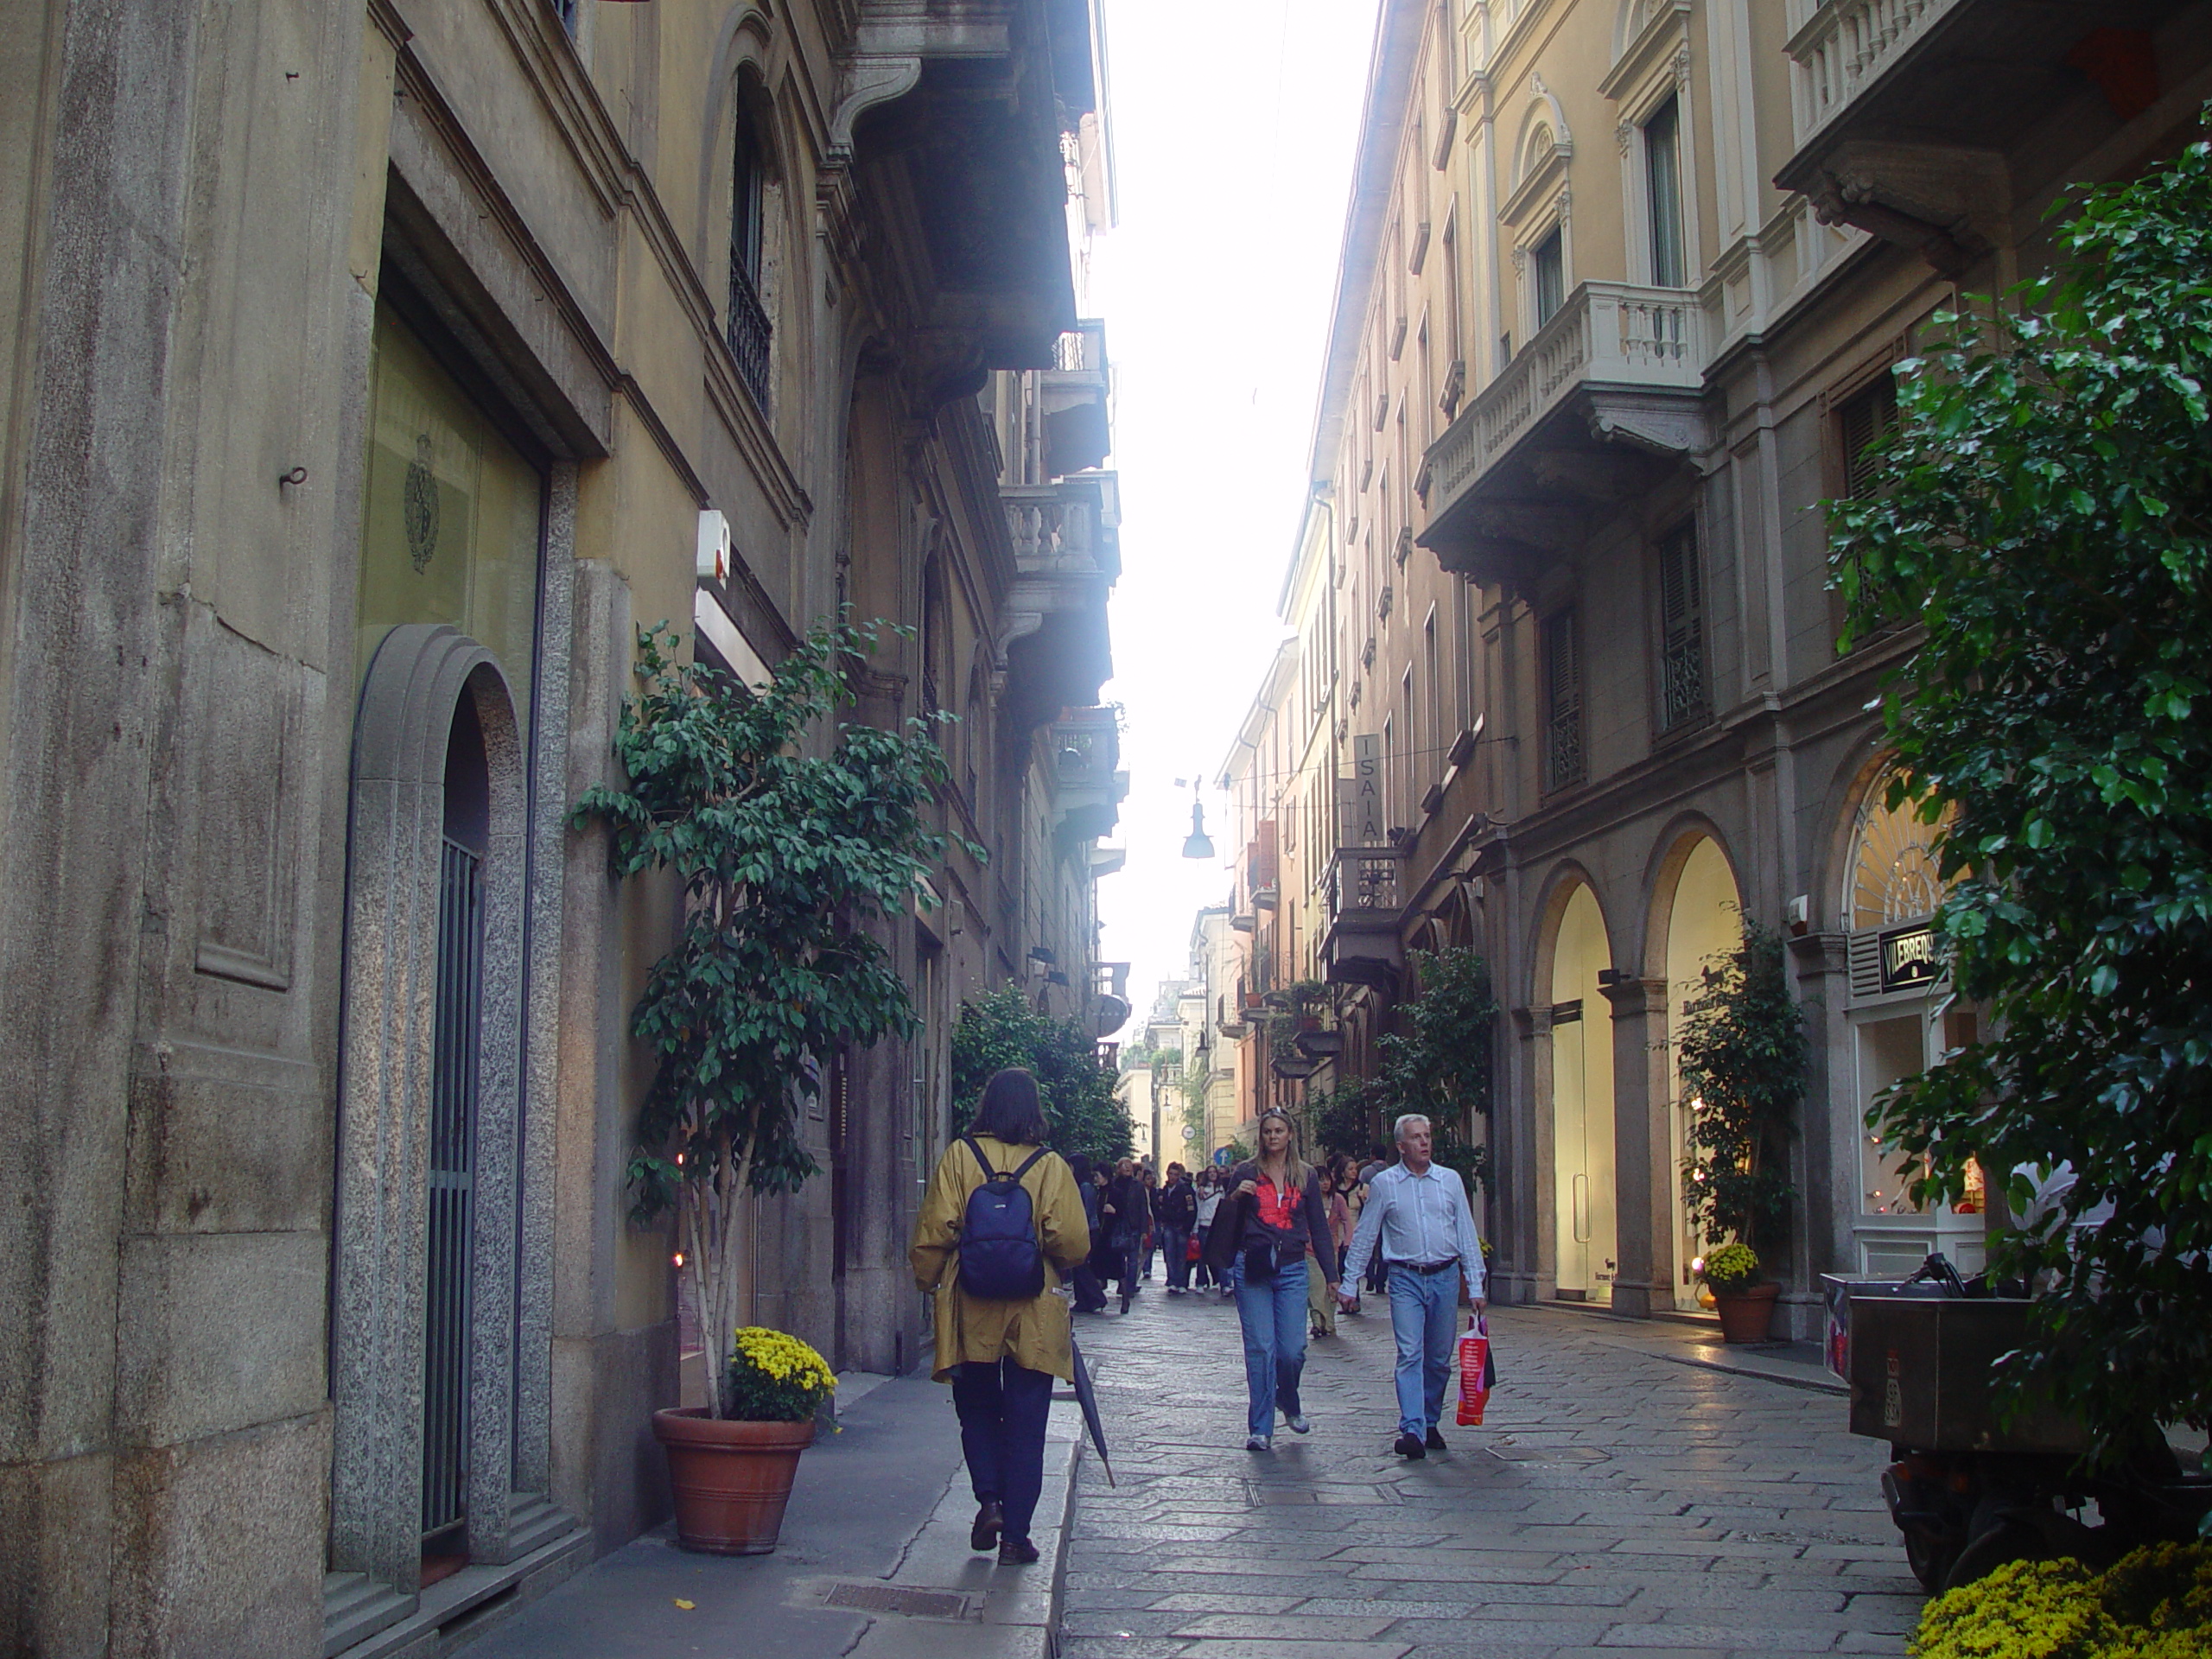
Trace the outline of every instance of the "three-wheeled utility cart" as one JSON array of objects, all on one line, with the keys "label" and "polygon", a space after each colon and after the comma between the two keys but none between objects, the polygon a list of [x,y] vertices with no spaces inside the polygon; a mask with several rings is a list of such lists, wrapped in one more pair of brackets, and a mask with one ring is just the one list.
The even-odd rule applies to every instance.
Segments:
[{"label": "three-wheeled utility cart", "polygon": [[2070,1555],[2101,1567],[2144,1542],[2193,1538],[2212,1504],[2212,1477],[2186,1474],[2161,1435],[2148,1431],[2137,1452],[2092,1471],[2082,1461],[2089,1440],[2081,1424],[2046,1404],[2003,1416],[1994,1400],[1993,1366],[2026,1339],[2031,1301],[1980,1294],[1936,1256],[1915,1280],[1884,1284],[1831,1281],[1829,1363],[1850,1382],[1850,1432],[1890,1443],[1893,1460],[1882,1477],[1883,1491],[1916,1577],[1931,1593],[1971,1581],[2011,1560]]}]

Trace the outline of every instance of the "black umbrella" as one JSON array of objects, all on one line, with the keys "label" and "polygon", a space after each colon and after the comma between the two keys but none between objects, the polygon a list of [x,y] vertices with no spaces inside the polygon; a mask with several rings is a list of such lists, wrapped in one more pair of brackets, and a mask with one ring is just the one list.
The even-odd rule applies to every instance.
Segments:
[{"label": "black umbrella", "polygon": [[1071,1335],[1072,1385],[1077,1400],[1110,1488],[1116,1486],[1111,1468],[1094,1386],[1079,1346]]}]

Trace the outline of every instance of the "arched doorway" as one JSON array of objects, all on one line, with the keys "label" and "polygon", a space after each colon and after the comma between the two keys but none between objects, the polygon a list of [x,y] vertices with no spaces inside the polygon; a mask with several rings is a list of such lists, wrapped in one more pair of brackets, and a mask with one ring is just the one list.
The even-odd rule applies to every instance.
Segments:
[{"label": "arched doorway", "polygon": [[[1935,847],[1941,826],[1924,822],[1910,800],[1892,810],[1886,800],[1895,769],[1886,767],[1868,785],[1855,817],[1840,901],[1847,932],[1848,982],[1846,1019],[1851,1033],[1852,1117],[1857,1120],[1893,1084],[1932,1065],[1948,1049],[1976,1040],[1979,1013],[1951,995],[1936,956],[1931,921],[1946,892]],[[1859,1271],[1871,1276],[1903,1276],[1938,1250],[1966,1273],[1980,1269],[1986,1249],[1979,1173],[1970,1171],[1968,1192],[1961,1204],[1923,1209],[1910,1195],[1912,1173],[1876,1133],[1860,1128],[1858,1215],[1853,1226]]]},{"label": "arched doorway", "polygon": [[1551,1008],[1553,1142],[1556,1211],[1556,1293],[1561,1300],[1610,1301],[1618,1265],[1618,1226],[1615,1185],[1614,1071],[1611,1013],[1598,976],[1611,966],[1610,944],[1603,915],[1590,887],[1578,882],[1561,912],[1551,970]]},{"label": "arched doorway", "polygon": [[1739,892],[1726,855],[1710,836],[1699,835],[1682,856],[1666,912],[1663,972],[1666,982],[1672,1133],[1667,1172],[1676,1218],[1673,1282],[1687,1289],[1691,1284],[1689,1264],[1703,1246],[1681,1202],[1681,1161],[1687,1151],[1689,1106],[1681,1085],[1679,1035],[1683,1028],[1688,1006],[1702,993],[1705,969],[1737,949],[1741,938],[1742,915]]}]

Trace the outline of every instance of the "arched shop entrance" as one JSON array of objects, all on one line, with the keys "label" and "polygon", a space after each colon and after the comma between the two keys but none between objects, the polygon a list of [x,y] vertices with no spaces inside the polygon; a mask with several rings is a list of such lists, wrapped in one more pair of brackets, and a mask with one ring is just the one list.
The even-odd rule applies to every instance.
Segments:
[{"label": "arched shop entrance", "polygon": [[1618,1267],[1618,1231],[1615,1184],[1614,1077],[1611,1009],[1598,976],[1611,963],[1605,921],[1591,888],[1578,882],[1560,914],[1551,975],[1552,1111],[1556,1214],[1556,1294],[1561,1300],[1610,1302]]},{"label": "arched shop entrance", "polygon": [[[1681,1088],[1681,1037],[1688,1005],[1701,995],[1705,969],[1736,950],[1741,938],[1742,916],[1739,893],[1727,858],[1713,838],[1698,834],[1681,859],[1667,911],[1663,969],[1666,982],[1671,1139],[1668,1160],[1668,1178],[1674,1201],[1674,1282],[1692,1294],[1690,1262],[1703,1248],[1681,1200],[1681,1162],[1687,1152],[1690,1104]],[[1656,1264],[1659,1274],[1668,1270],[1664,1262]]]},{"label": "arched shop entrance", "polygon": [[[1847,922],[1848,994],[1847,1006],[1853,1071],[1852,1107],[1857,1118],[1892,1084],[1933,1064],[1945,1051],[1975,1040],[1977,1014],[1950,995],[1948,976],[1938,973],[1930,925],[1944,890],[1933,847],[1937,827],[1920,821],[1910,805],[1893,810],[1885,804],[1891,773],[1886,770],[1869,786],[1856,817],[1841,910]],[[1922,1209],[1908,1195],[1910,1173],[1874,1133],[1861,1130],[1859,1213],[1853,1228],[1859,1272],[1872,1276],[1910,1274],[1931,1251],[1941,1251],[1964,1272],[1978,1271],[1985,1262],[1985,1239],[1978,1171],[1961,1205]]]}]

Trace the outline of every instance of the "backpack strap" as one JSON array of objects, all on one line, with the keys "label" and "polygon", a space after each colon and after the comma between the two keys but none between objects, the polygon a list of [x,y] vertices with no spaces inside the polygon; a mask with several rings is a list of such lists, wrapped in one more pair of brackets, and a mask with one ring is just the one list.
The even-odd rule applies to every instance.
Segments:
[{"label": "backpack strap", "polygon": [[[961,1136],[962,1142],[969,1148],[981,1167],[987,1183],[997,1179],[997,1173],[985,1156],[976,1138],[971,1134]],[[1025,1172],[1028,1166],[1024,1165]]]},{"label": "backpack strap", "polygon": [[1018,1183],[1040,1160],[1048,1154],[1049,1148],[1041,1147],[1012,1173],[1012,1179]]}]

